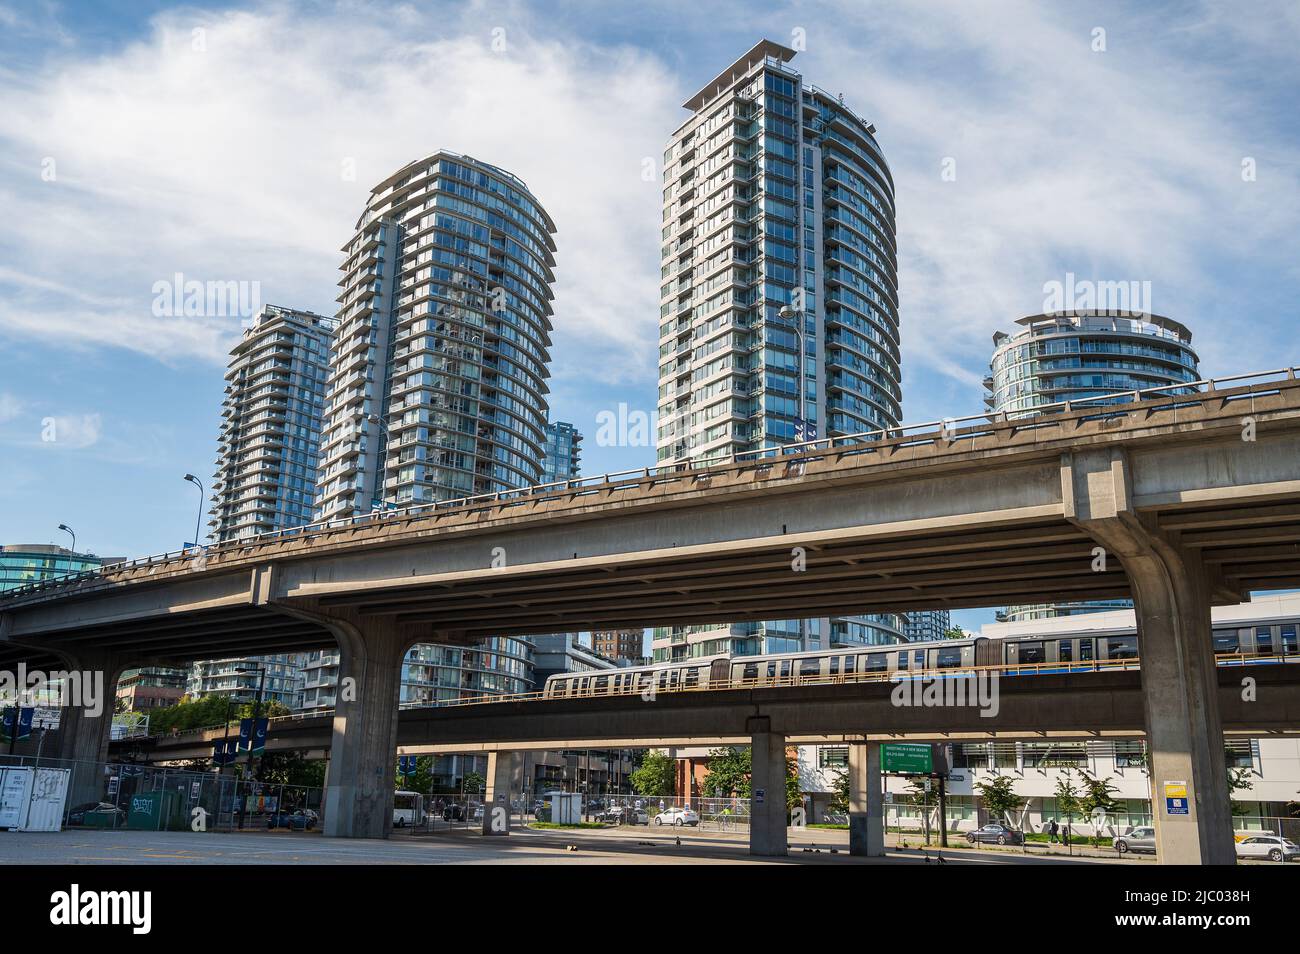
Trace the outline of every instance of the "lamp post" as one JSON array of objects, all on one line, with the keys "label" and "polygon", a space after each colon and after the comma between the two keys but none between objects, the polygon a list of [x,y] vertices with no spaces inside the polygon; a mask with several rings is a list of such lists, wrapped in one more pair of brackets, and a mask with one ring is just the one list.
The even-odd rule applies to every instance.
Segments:
[{"label": "lamp post", "polygon": [[187,473],[183,476],[185,480],[194,484],[200,492],[198,511],[196,515],[196,527],[194,539],[194,545],[196,549],[201,548],[200,532],[200,528],[205,492],[202,484],[196,476]]},{"label": "lamp post", "polygon": [[806,441],[808,432],[805,379],[806,372],[805,349],[804,345],[805,337],[802,325],[803,315],[802,311],[797,310],[786,304],[779,310],[778,315],[782,320],[790,322],[797,341],[798,363],[797,385],[798,389],[798,419],[804,422],[804,435]]},{"label": "lamp post", "polygon": [[372,497],[372,512],[382,509],[383,501],[385,474],[379,470],[378,463],[381,454],[386,462],[387,444],[390,439],[390,433],[389,428],[384,419],[377,414],[371,413],[364,418],[368,423],[376,425],[380,433],[380,442],[381,446],[376,458],[376,476],[377,483],[374,497]]},{"label": "lamp post", "polygon": [[72,545],[71,549],[75,554],[76,550],[76,534],[70,527],[65,524],[59,524],[58,529],[69,533],[72,539]]},{"label": "lamp post", "polygon": [[[779,309],[778,316],[783,320],[791,323],[797,341],[798,361],[797,387],[798,391],[798,420],[803,422],[803,435],[805,440],[809,439],[809,431],[807,415],[805,379],[806,369],[803,320],[803,312],[785,304]],[[806,621],[801,618],[799,622],[800,642],[803,648],[807,649],[807,632]]]}]

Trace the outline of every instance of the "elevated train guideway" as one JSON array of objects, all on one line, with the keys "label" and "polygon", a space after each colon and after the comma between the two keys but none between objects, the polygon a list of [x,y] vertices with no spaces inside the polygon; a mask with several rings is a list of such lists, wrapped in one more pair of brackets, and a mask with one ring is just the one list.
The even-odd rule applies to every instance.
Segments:
[{"label": "elevated train guideway", "polygon": [[[327,804],[330,835],[384,836],[391,823],[400,663],[415,641],[469,642],[480,637],[628,626],[689,624],[1108,597],[1135,598],[1142,648],[1141,682],[1154,785],[1186,782],[1188,813],[1157,816],[1157,843],[1163,861],[1233,863],[1234,856],[1210,631],[1209,604],[1242,601],[1250,591],[1300,587],[1300,384],[1291,368],[1186,394],[1141,393],[1125,404],[1056,406],[1024,419],[984,417],[812,443],[694,468],[648,469],[614,480],[576,481],[307,528],[108,568],[101,575],[13,592],[0,601],[0,665],[54,664],[105,671],[218,656],[339,645],[342,676],[354,690],[335,713]],[[62,755],[96,759],[106,751],[109,720],[72,712]]]}]

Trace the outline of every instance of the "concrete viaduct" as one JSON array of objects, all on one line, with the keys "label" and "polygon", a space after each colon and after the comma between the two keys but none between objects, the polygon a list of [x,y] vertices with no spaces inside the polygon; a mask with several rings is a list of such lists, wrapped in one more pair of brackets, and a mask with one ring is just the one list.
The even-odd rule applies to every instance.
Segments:
[{"label": "concrete viaduct", "polygon": [[[1291,372],[1277,380],[1103,407],[1081,407],[1024,419],[962,422],[860,442],[823,441],[798,451],[692,469],[648,469],[629,478],[536,488],[340,522],[121,565],[94,577],[17,592],[0,601],[0,662],[101,671],[109,683],[131,666],[339,645],[343,680],[333,724],[326,806],[328,835],[384,836],[390,827],[399,721],[396,708],[402,657],[416,641],[466,642],[480,637],[603,627],[684,624],[1100,597],[1135,599],[1141,639],[1141,686],[1153,784],[1187,783],[1189,814],[1155,816],[1161,859],[1177,863],[1234,863],[1209,606],[1244,600],[1251,591],[1300,586],[1300,383]],[[101,760],[107,752],[108,720],[73,709],[64,713],[63,757]],[[782,732],[754,724],[755,763],[785,747]]]}]

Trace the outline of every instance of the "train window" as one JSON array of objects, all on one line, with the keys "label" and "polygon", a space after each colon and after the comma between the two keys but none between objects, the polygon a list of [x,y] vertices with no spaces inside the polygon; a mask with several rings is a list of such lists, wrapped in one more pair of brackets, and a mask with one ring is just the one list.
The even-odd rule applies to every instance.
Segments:
[{"label": "train window", "polygon": [[811,676],[820,675],[822,659],[819,658],[800,661],[799,676]]},{"label": "train window", "polygon": [[1062,662],[1069,662],[1073,660],[1073,644],[1071,640],[1067,639],[1061,639],[1058,644],[1058,660]]},{"label": "train window", "polygon": [[783,660],[780,664],[780,675],[782,679],[787,679],[791,676],[792,660]]},{"label": "train window", "polygon": [[1272,636],[1271,627],[1258,627],[1256,630],[1256,653],[1263,655],[1271,655],[1273,651]]},{"label": "train window", "polygon": [[585,691],[588,689],[591,679],[590,677],[584,677],[580,680],[579,687],[580,691]]},{"label": "train window", "polygon": [[834,657],[830,659],[829,674],[833,676],[838,675],[839,671],[840,657]]},{"label": "train window", "polygon": [[1091,661],[1094,657],[1094,644],[1091,638],[1079,639],[1079,659],[1082,661]]},{"label": "train window", "polygon": [[857,660],[855,656],[849,656],[844,659],[844,663],[843,670],[844,674],[851,674],[855,672]]},{"label": "train window", "polygon": [[915,650],[913,653],[913,664],[915,668],[925,668],[925,650]]},{"label": "train window", "polygon": [[868,672],[885,671],[888,669],[888,655],[884,653],[873,653],[865,657],[864,671]]},{"label": "train window", "polygon": [[693,688],[698,686],[700,682],[700,668],[689,668],[685,670],[684,688]]},{"label": "train window", "polygon": [[1022,642],[1017,644],[1018,656],[1017,662],[1027,664],[1034,664],[1046,662],[1046,653],[1042,641],[1037,642]]},{"label": "train window", "polygon": [[1216,654],[1234,654],[1239,651],[1240,641],[1236,631],[1220,631],[1212,634],[1213,650]]},{"label": "train window", "polygon": [[959,667],[962,663],[962,652],[961,647],[943,647],[937,650],[937,666],[941,668],[946,668]]},{"label": "train window", "polygon": [[744,666],[742,678],[746,680],[753,680],[757,679],[758,673],[758,667],[757,663],[749,663]]},{"label": "train window", "polygon": [[900,651],[897,655],[897,668],[900,670],[904,670],[908,669],[908,651]]},{"label": "train window", "polygon": [[1300,644],[1297,639],[1297,628],[1293,625],[1284,625],[1281,630],[1282,644],[1282,651],[1287,654],[1291,654],[1300,652]]},{"label": "train window", "polygon": [[1136,636],[1123,636],[1121,637],[1108,637],[1106,640],[1107,658],[1111,660],[1130,659],[1137,658],[1138,653]]},{"label": "train window", "polygon": [[594,689],[597,691],[605,691],[608,687],[609,681],[609,677],[603,676],[595,678]]},{"label": "train window", "polygon": [[770,680],[774,678],[776,674],[776,662],[769,662],[767,666],[767,678]]}]

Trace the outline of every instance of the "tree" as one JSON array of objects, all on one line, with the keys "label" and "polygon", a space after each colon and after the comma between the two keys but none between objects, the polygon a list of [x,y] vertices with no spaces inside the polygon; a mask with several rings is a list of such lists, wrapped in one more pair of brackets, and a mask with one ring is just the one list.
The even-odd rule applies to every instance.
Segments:
[{"label": "tree", "polygon": [[752,755],[749,747],[728,747],[709,750],[708,773],[705,777],[702,786],[705,797],[718,798],[734,797],[749,798],[751,789]]},{"label": "tree", "polygon": [[[1081,811],[1090,816],[1098,810],[1110,814],[1118,810],[1119,806],[1114,796],[1118,791],[1109,778],[1100,779],[1081,769],[1080,773],[1084,787],[1084,792],[1079,802]],[[1093,825],[1093,838],[1094,846],[1098,844],[1099,836],[1096,825]]]},{"label": "tree", "polygon": [[800,786],[800,774],[798,764],[797,755],[792,755],[787,752],[785,763],[785,784],[787,813],[791,812],[796,808],[803,805],[803,797]]},{"label": "tree", "polygon": [[463,776],[463,791],[468,794],[481,794],[485,789],[485,779],[481,774],[472,771],[467,773]]},{"label": "tree", "polygon": [[317,788],[324,786],[327,761],[323,759],[308,760],[299,753],[291,752],[267,752],[261,758],[261,778],[268,783]]},{"label": "tree", "polygon": [[974,785],[986,811],[1006,824],[1010,824],[1010,813],[1020,810],[1025,803],[1025,798],[1015,793],[1013,787],[1015,780],[1011,777],[999,774],[986,781],[978,782]]},{"label": "tree", "polygon": [[1230,768],[1227,771],[1231,813],[1235,815],[1245,815],[1248,810],[1246,806],[1232,798],[1233,794],[1240,790],[1247,791],[1253,789],[1253,784],[1250,779],[1250,771],[1245,768]]},{"label": "tree", "polygon": [[837,770],[832,790],[830,804],[832,811],[842,814],[847,815],[850,809],[850,776],[847,767],[842,767]]},{"label": "tree", "polygon": [[1072,816],[1082,811],[1082,804],[1080,798],[1080,791],[1074,783],[1073,770],[1067,768],[1062,771],[1056,782],[1055,797],[1057,815],[1064,815],[1067,823]]},{"label": "tree", "polygon": [[964,631],[960,626],[950,626],[944,633],[942,638],[947,639],[963,639],[968,638],[969,634]]},{"label": "tree", "polygon": [[628,778],[635,793],[646,796],[668,796],[673,794],[676,780],[676,761],[662,751],[651,750],[645,753],[641,766],[632,772]]},{"label": "tree", "polygon": [[[931,833],[930,824],[930,809],[938,802],[937,788],[934,782],[925,776],[910,776],[907,781],[908,797],[912,804],[917,807],[920,811],[926,844],[930,844]],[[930,789],[925,788],[928,780],[930,784]]]}]

